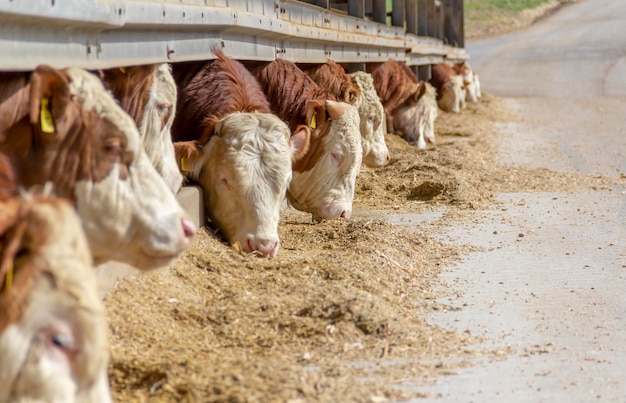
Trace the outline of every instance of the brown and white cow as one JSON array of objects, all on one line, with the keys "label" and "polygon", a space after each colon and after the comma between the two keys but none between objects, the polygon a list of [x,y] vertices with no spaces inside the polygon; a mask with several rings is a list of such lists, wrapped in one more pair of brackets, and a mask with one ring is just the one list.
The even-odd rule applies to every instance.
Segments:
[{"label": "brown and white cow", "polygon": [[365,93],[368,89],[367,72],[360,76],[348,75],[342,66],[329,59],[326,63],[314,65],[299,65],[316,83],[337,97],[338,100],[355,105],[359,113],[360,123],[361,140],[363,151],[363,163],[369,167],[376,168],[385,165],[389,160],[389,153],[385,143],[383,125],[383,110],[375,90],[370,86],[372,93]]},{"label": "brown and white cow", "polygon": [[463,78],[463,85],[466,92],[465,98],[466,102],[477,102],[478,98],[479,86],[476,82],[477,80],[475,75],[470,65],[465,61],[457,63],[456,62],[453,66],[454,71]]},{"label": "brown and white cow", "polygon": [[274,113],[283,120],[287,121],[293,137],[302,131],[310,133],[310,146],[306,154],[293,165],[293,177],[287,193],[288,200],[292,206],[299,210],[311,213],[314,220],[319,221],[323,219],[348,218],[351,214],[356,180],[362,160],[362,151],[358,112],[356,107],[347,103],[335,101],[336,97],[317,84],[293,63],[282,59],[278,59],[270,63],[252,63],[248,66],[259,81],[269,101]]},{"label": "brown and white cow", "polygon": [[73,208],[67,201],[42,194],[27,193],[22,196],[14,196],[16,183],[7,178],[13,178],[7,158],[0,158],[0,177],[2,181],[0,194],[0,402],[111,402],[107,376],[108,353],[106,343],[107,333],[104,309],[98,297],[91,255],[79,220]]},{"label": "brown and white cow", "polygon": [[188,176],[203,188],[207,213],[231,244],[239,244],[244,252],[269,257],[275,256],[279,248],[278,228],[281,204],[292,176],[292,163],[304,154],[308,145],[308,133],[301,132],[290,138],[290,131],[286,124],[270,112],[270,106],[257,81],[242,64],[229,58],[220,50],[214,50],[217,59],[207,62],[185,63],[174,66],[175,77],[179,85],[179,107],[173,128],[174,138],[182,141],[176,143],[177,159]]},{"label": "brown and white cow", "polygon": [[56,70],[46,66],[39,66],[33,73],[0,73],[0,150],[10,156],[17,173],[19,185],[27,188],[52,181],[57,195],[72,200],[80,216],[96,265],[111,260],[117,260],[145,270],[168,265],[188,246],[195,231],[193,223],[188,219],[172,193],[151,164],[143,148],[136,125],[127,113],[122,110],[97,77],[81,69]]},{"label": "brown and white cow", "polygon": [[401,135],[409,144],[416,145],[420,148],[425,148],[427,142],[435,143],[434,124],[437,114],[437,108],[433,106],[435,100],[434,93],[427,83],[419,81],[415,75],[406,64],[391,59],[383,63],[368,65],[368,69],[371,73],[374,81],[374,85],[383,105],[387,118],[387,130]]},{"label": "brown and white cow", "polygon": [[360,118],[360,128],[363,152],[363,163],[369,167],[374,168],[383,166],[389,162],[390,158],[389,152],[385,140],[385,115],[383,106],[377,94],[371,74],[362,71],[358,71],[351,74],[354,78],[361,91],[361,97],[356,105],[358,109]]},{"label": "brown and white cow", "polygon": [[430,82],[437,91],[437,101],[440,108],[445,111],[458,113],[465,105],[465,95],[463,87],[463,78],[455,72],[452,66],[445,63],[440,63],[432,66],[432,75]]},{"label": "brown and white cow", "polygon": [[169,64],[162,64],[135,66],[109,69],[101,72],[101,76],[124,110],[135,120],[147,155],[159,173],[173,192],[177,193],[184,181],[175,159],[175,154],[172,142],[171,129],[175,114],[177,95],[176,85],[172,76]]}]

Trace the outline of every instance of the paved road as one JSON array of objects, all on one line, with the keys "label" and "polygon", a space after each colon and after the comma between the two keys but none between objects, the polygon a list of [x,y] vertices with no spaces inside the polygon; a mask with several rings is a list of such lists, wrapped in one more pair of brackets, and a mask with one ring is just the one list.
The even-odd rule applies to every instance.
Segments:
[{"label": "paved road", "polygon": [[[443,281],[462,294],[442,299],[445,303],[463,308],[459,311],[431,315],[431,321],[446,327],[488,337],[484,347],[511,351],[505,360],[477,359],[475,366],[462,370],[456,375],[438,379],[437,385],[427,389],[435,398],[424,400],[441,402],[626,402],[626,187],[618,186],[610,189],[569,193],[500,194],[507,207],[503,210],[477,212],[469,220],[449,228],[441,237],[451,242],[472,243],[484,247],[485,251],[471,254],[445,274]],[[626,174],[626,3],[622,0],[588,0],[566,7],[525,31],[468,45],[472,66],[479,73],[485,90],[506,98],[507,105],[525,117],[523,122],[502,126],[503,133],[498,157],[505,163],[618,177]]]}]

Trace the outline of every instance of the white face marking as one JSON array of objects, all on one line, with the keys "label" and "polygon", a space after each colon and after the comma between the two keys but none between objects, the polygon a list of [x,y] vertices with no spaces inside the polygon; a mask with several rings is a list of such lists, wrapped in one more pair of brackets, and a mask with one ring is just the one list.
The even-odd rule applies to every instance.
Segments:
[{"label": "white face marking", "polygon": [[360,120],[360,130],[362,138],[363,158],[363,162],[366,166],[374,168],[385,165],[389,157],[389,152],[385,142],[384,125],[385,127],[384,109],[376,92],[371,74],[363,72],[357,72],[352,74],[361,90],[361,100],[357,104]]},{"label": "white face marking", "polygon": [[312,213],[314,220],[339,218],[343,213],[343,218],[348,218],[351,213],[356,180],[362,160],[362,154],[361,135],[359,129],[359,118],[357,109],[352,105],[341,103],[345,113],[338,119],[332,120],[330,130],[324,140],[324,151],[323,155],[313,168],[303,173],[294,172],[289,191],[292,197],[292,203],[295,208]]},{"label": "white face marking", "polygon": [[198,180],[204,188],[209,214],[231,244],[238,242],[246,253],[255,252],[263,256],[274,257],[279,249],[278,228],[281,204],[292,176],[292,159],[294,151],[288,143],[290,132],[286,124],[274,115],[258,113],[245,113],[237,112],[229,115],[221,120],[216,127],[216,134],[204,148],[205,152],[204,162]]},{"label": "white face marking", "polygon": [[123,180],[119,178],[120,161],[104,180],[97,183],[87,180],[76,182],[75,194],[77,208],[90,244],[95,261],[99,264],[109,260],[116,260],[127,263],[143,270],[166,266],[189,245],[189,235],[184,234],[182,222],[185,214],[166,184],[149,161],[142,144],[134,121],[122,110],[96,77],[80,69],[67,69],[71,80],[70,89],[75,99],[82,103],[83,109],[93,111],[100,117],[109,121],[126,134],[128,151],[133,153],[134,159],[129,168],[129,177]]},{"label": "white face marking", "polygon": [[[183,177],[179,170],[175,155],[171,134],[171,129],[174,119],[176,107],[177,89],[168,64],[155,65],[154,78],[148,101],[144,109],[143,120],[139,131],[147,154],[157,171],[164,179],[170,189],[175,193],[179,190],[183,182]],[[165,126],[161,125],[165,119]]]},{"label": "white face marking", "polygon": [[463,84],[462,77],[458,75],[451,77],[450,81],[445,83],[442,89],[442,98],[438,102],[440,108],[445,111],[453,112],[457,113],[461,111],[462,99],[463,101],[465,96],[463,93]]}]

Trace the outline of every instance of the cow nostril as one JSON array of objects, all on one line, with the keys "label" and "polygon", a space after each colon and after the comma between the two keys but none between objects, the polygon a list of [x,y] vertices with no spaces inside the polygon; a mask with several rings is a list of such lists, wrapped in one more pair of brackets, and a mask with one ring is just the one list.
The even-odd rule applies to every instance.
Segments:
[{"label": "cow nostril", "polygon": [[347,213],[344,209],[344,211],[342,211],[339,217],[342,218],[347,218]]},{"label": "cow nostril", "polygon": [[183,218],[181,221],[182,226],[185,238],[192,238],[196,232],[196,228],[193,222],[187,219]]}]

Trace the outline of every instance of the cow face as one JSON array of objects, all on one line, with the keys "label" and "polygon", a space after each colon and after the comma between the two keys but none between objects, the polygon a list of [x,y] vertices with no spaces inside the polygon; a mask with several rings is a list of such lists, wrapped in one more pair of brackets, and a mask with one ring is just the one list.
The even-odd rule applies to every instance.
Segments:
[{"label": "cow face", "polygon": [[444,83],[441,89],[441,93],[439,99],[438,104],[441,109],[445,111],[459,113],[465,100],[465,95],[463,91],[463,77],[456,75],[449,78],[450,79]]},{"label": "cow face", "polygon": [[417,85],[415,94],[406,102],[394,111],[393,116],[393,122],[395,131],[401,134],[404,139],[410,144],[415,145],[420,149],[425,148],[428,143],[435,143],[434,123],[437,116],[437,111],[436,92],[433,86],[425,82],[421,82]]},{"label": "cow face", "polygon": [[[69,204],[58,199],[27,195],[31,200],[9,200],[16,203],[17,209],[3,203],[3,214],[0,220],[0,258],[0,358],[0,401],[93,402],[111,402],[107,377],[106,323],[104,309],[98,296],[91,255],[78,218],[74,210]],[[12,272],[10,281],[7,268]]]},{"label": "cow face", "polygon": [[178,192],[183,183],[183,177],[178,168],[175,157],[172,141],[171,130],[175,115],[177,94],[176,86],[168,64],[155,65],[154,76],[149,97],[144,110],[143,119],[140,126],[140,133],[146,153],[159,174],[163,177],[166,183],[174,193]]},{"label": "cow face", "polygon": [[16,157],[21,184],[28,187],[50,181],[54,184],[56,193],[74,201],[90,244],[94,260],[98,264],[110,260],[118,260],[144,270],[167,265],[187,247],[195,230],[170,190],[151,164],[143,148],[135,123],[116,103],[97,78],[83,70],[71,68],[60,72],[41,65],[32,75],[29,101],[30,121],[21,120],[5,132],[4,142],[0,145],[7,153]]},{"label": "cow face", "polygon": [[287,194],[289,202],[299,210],[312,213],[313,219],[319,221],[323,219],[348,218],[351,213],[356,178],[362,161],[362,150],[358,111],[355,106],[340,102],[326,101],[326,109],[330,118],[330,129],[328,133],[317,138],[311,137],[311,149],[309,153],[310,157],[306,162],[304,169],[294,170],[293,177]]},{"label": "cow face", "polygon": [[357,72],[352,74],[361,91],[361,96],[357,104],[360,120],[360,129],[363,152],[363,163],[367,166],[373,168],[384,166],[389,160],[389,153],[385,141],[385,119],[384,110],[374,86],[371,74],[363,72]]},{"label": "cow face", "polygon": [[215,134],[204,148],[203,162],[194,166],[192,174],[203,187],[208,212],[212,220],[220,229],[230,244],[239,244],[245,253],[254,253],[266,257],[275,257],[279,248],[278,227],[281,204],[292,176],[292,161],[306,151],[308,139],[299,135],[290,138],[289,127],[273,114],[236,112],[228,115],[215,125]]}]

